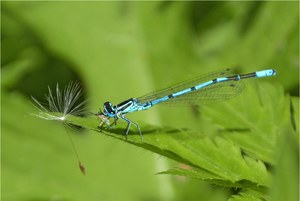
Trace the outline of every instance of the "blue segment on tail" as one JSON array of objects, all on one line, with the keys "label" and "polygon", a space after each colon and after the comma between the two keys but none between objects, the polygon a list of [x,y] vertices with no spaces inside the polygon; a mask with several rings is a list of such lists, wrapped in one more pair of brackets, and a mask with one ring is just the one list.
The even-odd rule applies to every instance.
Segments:
[{"label": "blue segment on tail", "polygon": [[260,77],[258,78],[263,77],[272,76],[276,75],[277,72],[276,71],[272,69],[268,69],[268,70],[257,71],[256,73],[257,77]]}]

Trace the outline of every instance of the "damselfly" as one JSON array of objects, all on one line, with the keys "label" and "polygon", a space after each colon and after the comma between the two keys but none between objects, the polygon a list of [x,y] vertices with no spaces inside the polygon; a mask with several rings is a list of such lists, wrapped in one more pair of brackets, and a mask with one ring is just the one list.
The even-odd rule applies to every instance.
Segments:
[{"label": "damselfly", "polygon": [[[114,106],[111,102],[104,102],[103,110],[96,114],[101,120],[99,126],[101,129],[104,124],[109,125],[108,128],[116,124],[118,119],[124,120],[127,124],[125,133],[126,139],[130,129],[130,125],[134,125],[138,130],[142,140],[142,133],[138,124],[125,117],[125,114],[148,109],[158,104],[162,104],[177,105],[177,106],[184,105],[200,104],[219,101],[228,99],[240,94],[243,88],[242,82],[240,80],[248,78],[258,78],[272,76],[276,75],[276,71],[272,69],[263,70],[246,74],[236,75],[229,69],[215,72],[189,80],[167,88],[147,94],[138,98],[130,98]],[[112,124],[110,124],[110,118],[114,118]]]}]

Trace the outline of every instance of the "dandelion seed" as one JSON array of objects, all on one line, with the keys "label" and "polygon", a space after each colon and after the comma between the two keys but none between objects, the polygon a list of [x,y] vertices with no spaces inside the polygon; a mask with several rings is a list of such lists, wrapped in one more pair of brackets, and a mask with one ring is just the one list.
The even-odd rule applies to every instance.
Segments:
[{"label": "dandelion seed", "polygon": [[[68,127],[74,127],[65,121],[69,118],[69,115],[78,116],[85,116],[87,111],[85,107],[86,100],[80,102],[79,99],[83,96],[83,91],[80,86],[79,82],[71,82],[62,90],[60,89],[58,83],[54,92],[53,93],[51,89],[48,85],[48,92],[45,96],[46,103],[42,103],[35,98],[31,97],[33,101],[33,105],[37,108],[38,112],[37,114],[30,114],[46,120],[52,120],[64,122]],[[85,169],[80,160],[74,143],[70,135],[67,130],[66,130],[77,158],[79,162],[79,167],[82,173],[85,175]]]},{"label": "dandelion seed", "polygon": [[56,88],[54,94],[49,86],[48,88],[48,93],[49,94],[45,95],[46,103],[42,103],[32,96],[32,100],[34,101],[34,106],[38,109],[39,113],[37,114],[31,114],[33,115],[46,120],[50,120],[65,121],[69,115],[80,116],[84,116],[86,113],[86,108],[84,107],[86,100],[79,103],[79,98],[83,95],[83,91],[80,86],[79,82],[70,82],[62,91],[57,83]]}]

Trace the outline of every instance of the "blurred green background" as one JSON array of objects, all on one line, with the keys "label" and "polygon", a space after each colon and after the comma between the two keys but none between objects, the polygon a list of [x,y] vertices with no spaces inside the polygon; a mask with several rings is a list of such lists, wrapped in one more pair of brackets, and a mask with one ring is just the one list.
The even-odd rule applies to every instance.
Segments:
[{"label": "blurred green background", "polygon": [[[30,102],[30,95],[42,100],[48,86],[53,87],[58,83],[63,86],[71,80],[79,80],[84,88],[90,111],[97,112],[105,101],[117,103],[131,97],[136,97],[177,82],[219,69],[230,67],[240,73],[246,73],[267,68],[275,68],[278,72],[278,77],[266,81],[281,83],[288,95],[299,96],[299,2],[139,2],[5,2],[1,1],[1,129],[2,137],[1,148],[2,164],[1,177],[2,199],[6,201],[20,200],[29,201],[105,200],[110,201],[140,200],[144,201],[159,200],[227,200],[230,194],[229,190],[208,185],[199,181],[173,176],[158,176],[154,174],[177,164],[146,151],[89,131],[82,130],[72,134],[82,161],[86,167],[87,175],[83,177],[77,167],[77,160],[64,128],[60,123],[42,120],[29,115],[36,111]],[[178,127],[197,128],[196,116],[190,108],[158,108],[130,115],[136,121],[157,125]]]}]

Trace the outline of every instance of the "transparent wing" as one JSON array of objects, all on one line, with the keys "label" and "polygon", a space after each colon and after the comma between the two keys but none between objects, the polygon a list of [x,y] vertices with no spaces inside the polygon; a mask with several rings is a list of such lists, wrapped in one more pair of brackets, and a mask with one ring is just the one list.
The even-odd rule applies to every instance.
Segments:
[{"label": "transparent wing", "polygon": [[[240,94],[243,89],[243,84],[240,79],[239,81],[228,81],[214,84],[204,87],[203,88],[181,96],[167,100],[167,101],[160,103],[161,105],[172,106],[186,106],[204,104],[226,100],[231,98]],[[179,91],[192,87],[211,80],[222,77],[226,77],[235,75],[231,69],[222,70],[210,73],[175,85],[158,91],[147,94],[136,99],[143,103],[158,99],[162,97],[167,96]]]}]

